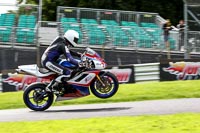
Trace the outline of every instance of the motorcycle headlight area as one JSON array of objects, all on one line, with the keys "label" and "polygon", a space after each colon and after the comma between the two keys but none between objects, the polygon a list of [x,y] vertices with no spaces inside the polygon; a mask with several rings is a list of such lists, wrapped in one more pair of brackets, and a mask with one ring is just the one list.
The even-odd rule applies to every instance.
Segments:
[{"label": "motorcycle headlight area", "polygon": [[106,65],[104,62],[96,61],[98,60],[93,60],[94,68],[97,69],[103,69],[107,66]]}]

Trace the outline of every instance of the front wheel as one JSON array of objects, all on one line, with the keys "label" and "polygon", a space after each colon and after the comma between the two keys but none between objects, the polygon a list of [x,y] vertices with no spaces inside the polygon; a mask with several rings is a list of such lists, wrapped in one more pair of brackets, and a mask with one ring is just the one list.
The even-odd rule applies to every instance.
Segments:
[{"label": "front wheel", "polygon": [[118,90],[119,84],[117,79],[115,75],[109,72],[105,72],[107,73],[104,73],[98,76],[100,76],[100,81],[97,77],[91,84],[90,87],[91,91],[96,97],[103,98],[108,98],[113,96]]},{"label": "front wheel", "polygon": [[45,87],[46,89],[46,85],[42,83],[36,83],[34,84],[33,84],[27,87],[25,91],[24,90],[23,98],[24,102],[28,108],[32,109],[30,110],[39,111],[43,111],[47,109],[52,105],[54,98],[54,97],[53,93],[49,92],[46,92]]}]

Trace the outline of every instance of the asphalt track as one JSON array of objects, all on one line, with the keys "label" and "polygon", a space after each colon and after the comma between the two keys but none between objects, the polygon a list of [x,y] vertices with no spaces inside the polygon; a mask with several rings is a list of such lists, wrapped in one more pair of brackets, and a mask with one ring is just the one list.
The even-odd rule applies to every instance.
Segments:
[{"label": "asphalt track", "polygon": [[136,102],[129,102],[117,103],[99,104],[77,105],[64,106],[50,107],[48,110],[41,112],[32,111],[27,108],[25,109],[0,110],[0,122],[13,121],[29,121],[48,120],[69,119],[90,118],[95,117],[116,116],[130,116],[147,115],[151,115],[172,114],[181,113],[200,112],[200,99],[196,98],[192,98],[190,99],[183,99],[161,100],[144,101]]}]

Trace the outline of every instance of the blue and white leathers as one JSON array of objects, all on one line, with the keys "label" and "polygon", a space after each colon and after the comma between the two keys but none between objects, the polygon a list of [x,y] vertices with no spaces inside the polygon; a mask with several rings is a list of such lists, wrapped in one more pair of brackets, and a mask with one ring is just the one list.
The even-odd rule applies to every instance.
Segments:
[{"label": "blue and white leathers", "polygon": [[44,67],[54,72],[59,74],[60,75],[70,75],[70,74],[72,70],[70,68],[64,67],[58,63],[58,59],[63,55],[64,55],[67,61],[76,67],[78,67],[78,61],[72,57],[72,55],[80,57],[80,55],[75,52],[71,51],[66,45],[67,43],[65,39],[61,37],[57,37],[50,45],[45,51],[43,55],[42,54],[41,62],[43,66]]}]

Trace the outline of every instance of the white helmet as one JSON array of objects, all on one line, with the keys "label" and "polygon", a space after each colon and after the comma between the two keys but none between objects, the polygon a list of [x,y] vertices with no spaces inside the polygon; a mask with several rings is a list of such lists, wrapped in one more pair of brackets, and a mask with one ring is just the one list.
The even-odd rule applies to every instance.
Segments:
[{"label": "white helmet", "polygon": [[64,35],[64,38],[68,41],[69,41],[70,44],[74,47],[78,45],[77,42],[78,44],[79,37],[79,33],[77,31],[73,30],[67,30]]}]

